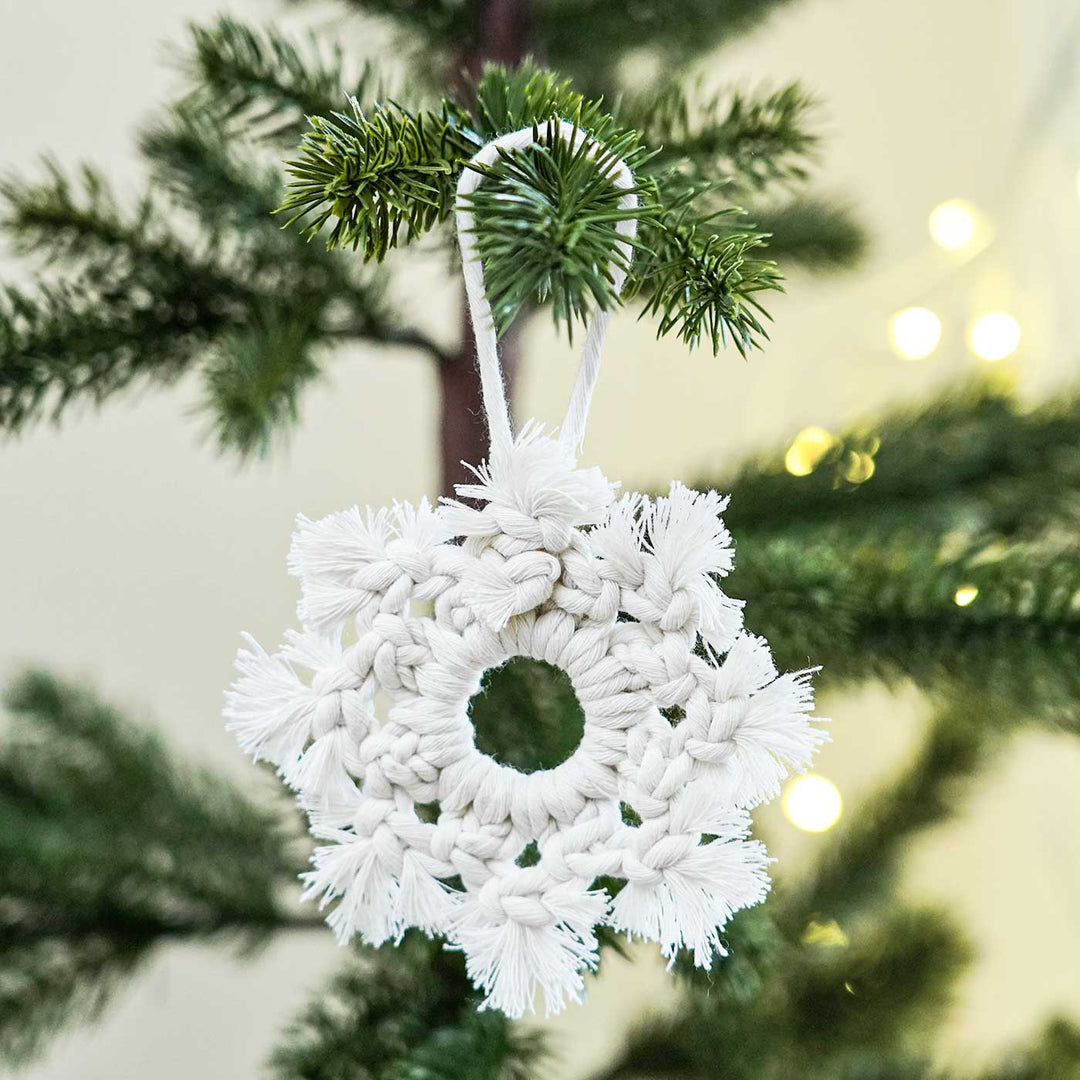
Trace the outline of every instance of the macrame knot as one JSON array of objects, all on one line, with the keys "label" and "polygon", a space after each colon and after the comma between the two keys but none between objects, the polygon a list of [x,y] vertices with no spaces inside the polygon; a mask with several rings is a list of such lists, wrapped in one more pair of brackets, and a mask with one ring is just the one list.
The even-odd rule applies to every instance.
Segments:
[{"label": "macrame knot", "polygon": [[497,631],[503,629],[512,617],[536,608],[551,595],[554,583],[561,573],[561,566],[558,560],[546,552],[530,551],[504,559],[494,549],[488,549],[475,564],[468,579],[472,600],[471,607],[490,628]]}]

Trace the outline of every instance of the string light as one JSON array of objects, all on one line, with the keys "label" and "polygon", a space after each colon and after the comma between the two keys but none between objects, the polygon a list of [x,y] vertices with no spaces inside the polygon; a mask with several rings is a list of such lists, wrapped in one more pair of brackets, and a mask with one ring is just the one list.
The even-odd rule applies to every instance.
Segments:
[{"label": "string light", "polygon": [[869,453],[850,451],[844,458],[842,469],[843,478],[850,483],[860,484],[870,479],[874,474],[876,467],[873,457]]},{"label": "string light", "polygon": [[928,309],[919,307],[913,307],[896,312],[890,322],[890,336],[894,350],[902,358],[908,360],[917,360],[926,359],[936,348],[941,338],[941,322],[937,315]]},{"label": "string light", "polygon": [[788,784],[782,797],[782,808],[785,815],[796,827],[809,832],[824,832],[836,824],[842,814],[842,798],[836,785],[822,775],[810,773],[796,778]]},{"label": "string light", "polygon": [[976,212],[970,203],[960,199],[952,199],[939,204],[931,211],[928,221],[929,231],[934,242],[944,249],[951,251],[959,251],[968,245],[974,237],[976,229]]},{"label": "string light", "polygon": [[813,919],[808,923],[800,939],[802,946],[820,946],[830,948],[845,947],[850,944],[848,936],[834,918],[823,923]]},{"label": "string light", "polygon": [[835,437],[827,430],[819,426],[811,426],[800,431],[786,452],[784,460],[786,470],[792,475],[799,477],[809,475],[836,443]]},{"label": "string light", "polygon": [[955,604],[960,607],[966,607],[972,604],[979,594],[979,590],[977,586],[971,585],[962,585],[956,589],[953,599]]},{"label": "string light", "polygon": [[1001,310],[984,314],[972,322],[968,331],[968,342],[971,349],[981,359],[991,362],[999,361],[1011,355],[1018,347],[1021,337],[1021,329],[1017,320],[1010,314]]}]

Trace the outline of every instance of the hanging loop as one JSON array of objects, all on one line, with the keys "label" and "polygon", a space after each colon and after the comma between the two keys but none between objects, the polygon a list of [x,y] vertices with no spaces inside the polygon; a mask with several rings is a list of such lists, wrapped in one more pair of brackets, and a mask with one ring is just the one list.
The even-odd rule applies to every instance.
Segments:
[{"label": "hanging loop", "polygon": [[[474,232],[474,216],[464,199],[480,185],[484,174],[469,166],[491,167],[498,159],[500,150],[526,149],[548,133],[552,124],[544,124],[503,135],[484,146],[464,169],[457,188],[456,218],[466,291],[476,344],[484,405],[488,421],[492,453],[499,447],[509,448],[513,436],[494,322],[484,289],[483,272]],[[574,454],[583,440],[588,411],[599,372],[603,342],[612,312],[598,309],[589,322],[576,380],[559,436],[561,443]],[[612,261],[611,276],[616,297],[622,289],[631,255],[631,243],[637,228],[636,218],[630,215],[616,223],[618,258]],[[610,162],[611,184],[625,192],[620,199],[620,208],[632,212],[638,207],[633,175],[622,159]],[[555,133],[575,150],[591,138],[573,123],[560,119],[553,121]],[[594,140],[586,152],[595,157],[604,148]]]}]

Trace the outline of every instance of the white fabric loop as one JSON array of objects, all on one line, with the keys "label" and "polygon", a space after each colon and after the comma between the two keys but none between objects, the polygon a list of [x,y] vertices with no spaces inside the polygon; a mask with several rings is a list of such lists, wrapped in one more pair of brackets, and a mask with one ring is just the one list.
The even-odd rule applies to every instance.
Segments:
[{"label": "white fabric loop", "polygon": [[[464,168],[457,190],[456,217],[466,291],[476,343],[484,404],[488,421],[492,453],[509,447],[514,440],[492,313],[484,292],[483,271],[474,234],[474,216],[463,198],[477,189],[484,175],[470,166],[490,167],[498,160],[501,150],[524,149],[534,145],[537,132],[544,139],[550,125],[542,124],[503,135],[483,147]],[[582,443],[592,395],[599,375],[602,347],[612,311],[600,310],[590,319],[576,380],[560,431],[560,444],[574,453]],[[632,215],[617,222],[619,259],[612,262],[611,273],[615,296],[622,290],[637,224]],[[620,199],[620,208],[633,212],[638,204],[633,175],[623,161],[603,159],[605,166],[610,165],[612,185],[627,192]],[[575,151],[590,138],[587,133],[566,120],[554,120],[557,136],[568,142]],[[593,142],[587,152],[593,157],[604,150],[601,144]]]}]

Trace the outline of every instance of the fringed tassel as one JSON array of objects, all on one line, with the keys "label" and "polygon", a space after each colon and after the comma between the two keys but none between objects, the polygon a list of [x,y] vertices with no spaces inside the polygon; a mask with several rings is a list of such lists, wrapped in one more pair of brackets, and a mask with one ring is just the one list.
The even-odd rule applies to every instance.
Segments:
[{"label": "fringed tassel", "polygon": [[295,762],[281,770],[282,776],[289,785],[302,794],[302,806],[308,810],[325,812],[333,808],[355,806],[360,793],[346,766],[351,752],[350,742],[351,738],[344,724],[338,724],[316,739]]},{"label": "fringed tassel", "polygon": [[[558,534],[571,527],[597,524],[604,520],[614,496],[614,487],[596,467],[578,468],[574,455],[556,440],[545,434],[541,425],[531,422],[523,428],[508,449],[497,448],[490,462],[471,469],[478,482],[456,486],[457,496],[498,508],[513,509],[530,518],[545,522]],[[490,535],[494,518],[457,500],[444,499],[444,520],[454,535]]]},{"label": "fringed tassel", "polygon": [[659,942],[663,954],[673,964],[678,950],[693,949],[695,965],[708,969],[715,954],[726,955],[721,936],[724,925],[735,911],[760,902],[768,891],[767,858],[764,847],[757,841],[718,839],[708,844],[695,847],[675,865],[662,870],[662,880],[654,884],[629,881],[614,900],[609,921],[612,927],[629,935]]},{"label": "fringed tassel", "polygon": [[320,896],[320,911],[337,899],[337,904],[326,921],[343,946],[358,932],[368,944],[377,945],[400,936],[401,928],[396,912],[400,886],[392,870],[380,856],[372,839],[343,831],[325,830],[323,837],[337,842],[316,849],[312,857],[314,869],[301,875],[307,886],[301,897],[302,902]]},{"label": "fringed tassel", "polygon": [[594,551],[604,560],[619,583],[631,587],[638,587],[645,577],[641,547],[645,523],[643,512],[649,504],[647,499],[639,493],[627,493],[613,503],[606,520],[589,533],[589,539]]},{"label": "fringed tassel", "polygon": [[416,927],[428,934],[444,934],[448,933],[464,894],[458,890],[452,889],[426,869],[419,853],[410,849],[405,851],[398,888],[395,915],[399,936],[410,926]]},{"label": "fringed tassel", "polygon": [[362,565],[384,558],[387,543],[393,534],[393,527],[387,509],[373,511],[369,508],[362,514],[356,506],[348,510],[337,512],[315,521],[299,515],[287,562],[290,573],[299,578],[304,587],[315,581],[340,580],[354,574]]},{"label": "fringed tassel", "polygon": [[299,679],[292,666],[279,656],[268,654],[249,634],[243,636],[251,649],[240,649],[235,660],[239,676],[225,696],[226,728],[234,734],[242,750],[257,760],[265,760],[279,766],[297,759],[310,735],[311,724],[318,697]]},{"label": "fringed tassel", "polygon": [[[705,780],[689,783],[672,802],[667,836],[660,842],[670,850],[670,838],[681,835],[691,842],[682,855],[658,869],[659,880],[630,880],[613,902],[610,925],[630,935],[659,942],[662,954],[673,962],[678,949],[693,949],[696,966],[709,968],[714,954],[726,955],[720,933],[733,912],[761,901],[769,889],[768,859],[763,844],[747,839],[751,825],[748,813],[721,804],[714,786]],[[707,844],[699,843],[703,832],[717,837]]]},{"label": "fringed tassel", "polygon": [[813,707],[812,669],[778,676],[767,643],[761,638],[746,634],[737,639],[718,670],[712,690],[713,699],[722,704],[737,698],[750,698],[729,738],[737,751],[725,762],[722,780],[726,799],[736,806],[751,807],[776,795],[784,778],[792,771],[804,771],[818,748],[829,736],[814,724],[826,722],[808,715]]},{"label": "fringed tassel", "polygon": [[[486,994],[481,1007],[496,1009],[515,1019],[534,1009],[537,989],[542,993],[547,1016],[560,1012],[569,1001],[581,1003],[584,990],[584,970],[595,970],[598,955],[594,927],[606,917],[607,894],[560,885],[537,896],[503,897],[504,914],[493,916],[481,899],[472,894],[465,900],[453,927],[452,940],[465,954],[468,973],[474,984]],[[512,911],[520,906],[522,918],[514,918]]]},{"label": "fringed tassel", "polygon": [[652,501],[645,514],[645,533],[647,546],[660,563],[674,588],[689,588],[694,580],[704,575],[729,573],[733,563],[733,550],[729,534],[720,517],[729,502],[715,491],[701,492],[695,491],[678,482],[672,482],[668,495]]}]

